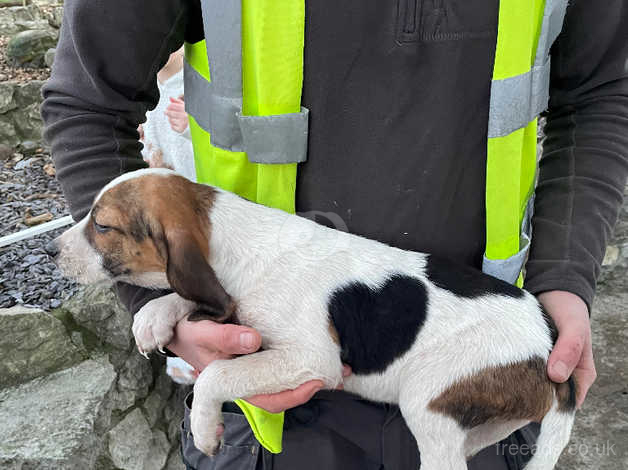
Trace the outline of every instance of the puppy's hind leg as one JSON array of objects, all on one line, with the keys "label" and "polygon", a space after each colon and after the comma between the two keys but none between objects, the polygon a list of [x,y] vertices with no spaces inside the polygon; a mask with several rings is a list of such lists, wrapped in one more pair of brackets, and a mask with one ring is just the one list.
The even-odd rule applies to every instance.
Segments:
[{"label": "puppy's hind leg", "polygon": [[311,354],[300,354],[275,350],[267,350],[229,360],[216,360],[203,370],[197,379],[194,388],[194,400],[191,413],[191,428],[196,447],[208,455],[212,455],[216,451],[219,441],[216,435],[216,428],[222,422],[221,407],[223,402],[240,398],[244,398],[259,394],[269,394],[294,389],[305,382],[315,379],[322,380],[327,387],[333,388],[342,381],[340,357],[335,360],[325,360],[317,359]]},{"label": "puppy's hind leg", "polygon": [[421,463],[420,470],[468,470],[464,449],[464,445],[467,433],[451,418],[418,406],[401,405],[401,412],[418,445]]}]

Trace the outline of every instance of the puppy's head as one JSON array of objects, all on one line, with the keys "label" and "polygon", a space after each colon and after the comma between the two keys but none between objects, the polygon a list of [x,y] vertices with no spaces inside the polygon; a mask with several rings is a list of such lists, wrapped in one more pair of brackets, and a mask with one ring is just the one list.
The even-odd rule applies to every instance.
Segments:
[{"label": "puppy's head", "polygon": [[80,283],[110,282],[119,281],[150,288],[171,288],[184,298],[197,302],[206,311],[216,318],[229,317],[233,312],[234,304],[219,282],[209,263],[210,212],[215,198],[215,190],[208,186],[196,184],[168,170],[150,169],[125,174],[108,184],[96,198],[89,214],[77,224],[53,241],[49,251],[55,254],[55,261],[66,276],[75,278]]}]

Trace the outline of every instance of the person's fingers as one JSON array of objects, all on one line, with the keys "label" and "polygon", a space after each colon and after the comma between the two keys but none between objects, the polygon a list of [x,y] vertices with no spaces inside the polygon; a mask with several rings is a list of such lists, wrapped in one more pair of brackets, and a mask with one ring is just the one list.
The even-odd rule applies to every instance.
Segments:
[{"label": "person's fingers", "polygon": [[219,324],[207,321],[197,322],[199,326],[195,331],[195,341],[197,345],[206,347],[208,349],[213,350],[232,355],[248,354],[257,351],[261,345],[261,335],[255,330],[251,328],[232,324]]},{"label": "person's fingers", "polygon": [[174,109],[169,109],[169,108],[164,111],[164,115],[171,117],[182,118],[186,118],[187,114],[183,111]]},{"label": "person's fingers", "polygon": [[181,116],[186,116],[187,114],[182,106],[181,108],[173,105],[170,105],[167,109],[166,107],[165,114],[167,115],[169,114]]},{"label": "person's fingers", "polygon": [[182,113],[185,113],[185,106],[183,102],[174,102],[170,101],[172,102],[167,106],[166,110],[175,111]]},{"label": "person's fingers", "polygon": [[585,344],[582,357],[578,365],[574,371],[574,378],[576,383],[577,395],[577,408],[581,407],[586,397],[588,391],[597,378],[597,374],[594,362],[590,338]]},{"label": "person's fingers", "polygon": [[578,323],[573,325],[564,325],[559,334],[558,339],[553,349],[548,361],[548,375],[552,381],[561,383],[566,381],[570,376],[580,361],[585,344],[586,339],[585,332],[580,329]]},{"label": "person's fingers", "polygon": [[317,380],[313,380],[305,383],[293,390],[289,390],[273,394],[257,395],[246,399],[246,401],[271,413],[278,413],[303,404],[310,400],[314,394],[324,387],[323,381]]}]

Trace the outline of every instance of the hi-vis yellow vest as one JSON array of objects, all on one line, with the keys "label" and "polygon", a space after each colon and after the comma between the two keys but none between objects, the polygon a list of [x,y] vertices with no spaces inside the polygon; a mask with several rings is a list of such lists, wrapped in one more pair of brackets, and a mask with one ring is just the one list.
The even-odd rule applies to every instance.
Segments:
[{"label": "hi-vis yellow vest", "polygon": [[[236,193],[252,201],[294,213],[297,163],[306,161],[308,110],[301,106],[305,11],[304,0],[201,0],[206,40],[185,46],[185,104],[189,114],[198,180]],[[486,246],[483,269],[487,273],[512,283],[523,284],[522,268],[530,245],[531,228],[530,224],[536,175],[537,116],[546,108],[549,100],[550,48],[562,28],[567,0],[501,0],[494,69],[492,78],[488,130],[486,194]],[[284,414],[270,414],[238,399],[240,405],[260,443],[271,452],[280,453]]]}]

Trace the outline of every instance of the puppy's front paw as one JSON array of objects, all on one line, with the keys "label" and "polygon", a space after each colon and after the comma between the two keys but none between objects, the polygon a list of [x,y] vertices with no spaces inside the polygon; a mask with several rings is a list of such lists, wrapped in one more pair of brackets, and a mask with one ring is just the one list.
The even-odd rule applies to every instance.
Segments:
[{"label": "puppy's front paw", "polygon": [[157,298],[150,301],[143,306],[135,316],[132,329],[139,352],[146,356],[148,352],[158,349],[163,352],[163,347],[170,343],[174,334],[174,329],[178,321],[196,309],[196,304],[179,296],[176,292]]},{"label": "puppy's front paw", "polygon": [[191,429],[195,447],[208,456],[214,456],[220,447],[221,443],[222,425],[222,421],[220,412],[205,412],[195,409],[193,404],[190,419]]},{"label": "puppy's front paw", "polygon": [[146,309],[150,304],[150,302],[135,315],[132,330],[138,349],[146,358],[148,353],[157,349],[163,352],[163,347],[167,345],[173,338],[175,324],[171,322],[167,315],[162,315],[150,308]]}]

